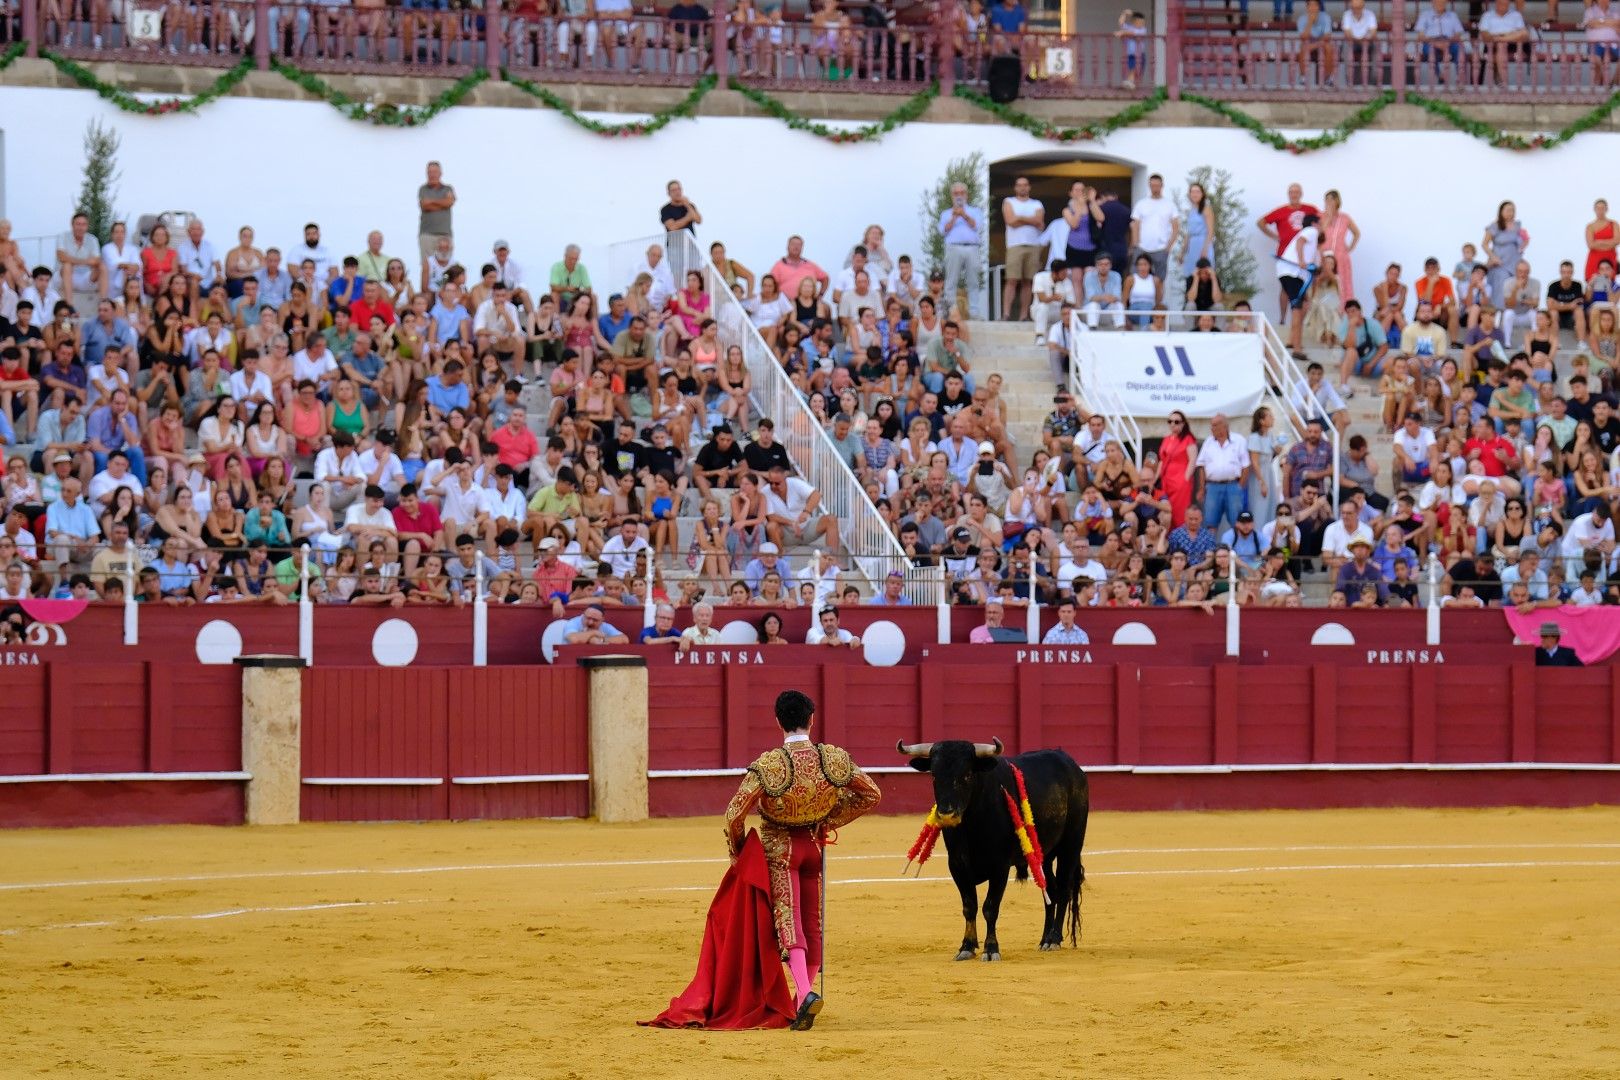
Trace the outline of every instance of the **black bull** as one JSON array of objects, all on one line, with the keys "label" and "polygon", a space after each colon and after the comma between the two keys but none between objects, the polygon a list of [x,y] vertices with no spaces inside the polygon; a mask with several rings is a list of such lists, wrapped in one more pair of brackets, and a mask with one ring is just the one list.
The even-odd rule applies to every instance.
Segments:
[{"label": "black bull", "polygon": [[1084,877],[1082,853],[1089,808],[1088,782],[1082,769],[1062,750],[1038,750],[1003,759],[999,738],[991,745],[952,740],[914,745],[896,744],[899,751],[910,756],[913,769],[932,774],[936,809],[942,828],[951,876],[960,893],[966,929],[957,960],[971,959],[979,949],[976,921],[978,906],[977,885],[988,883],[983,906],[986,928],[983,956],[986,961],[1000,960],[996,924],[1009,870],[1015,868],[1021,882],[1030,876],[1003,792],[1019,797],[1012,765],[1022,771],[1043,855],[1046,881],[1045,924],[1040,942],[1041,951],[1060,948],[1066,931],[1072,946],[1078,944],[1080,923],[1080,895]]}]

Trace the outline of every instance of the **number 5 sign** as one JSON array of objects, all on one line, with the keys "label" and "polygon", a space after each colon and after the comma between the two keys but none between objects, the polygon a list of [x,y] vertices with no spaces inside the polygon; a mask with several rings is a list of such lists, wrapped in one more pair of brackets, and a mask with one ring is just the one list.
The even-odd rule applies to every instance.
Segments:
[{"label": "number 5 sign", "polygon": [[137,8],[130,11],[127,24],[128,33],[132,42],[144,44],[155,44],[162,39],[162,28],[163,12],[159,10]]},{"label": "number 5 sign", "polygon": [[1050,79],[1071,79],[1075,77],[1076,65],[1074,50],[1069,46],[1050,46],[1045,49],[1044,62],[1045,76]]}]

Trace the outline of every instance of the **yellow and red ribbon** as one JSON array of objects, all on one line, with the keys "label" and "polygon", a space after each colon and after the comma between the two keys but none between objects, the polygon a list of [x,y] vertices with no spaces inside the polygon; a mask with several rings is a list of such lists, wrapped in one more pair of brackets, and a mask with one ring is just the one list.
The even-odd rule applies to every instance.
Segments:
[{"label": "yellow and red ribbon", "polygon": [[931,806],[923,827],[916,840],[908,851],[908,861],[902,873],[910,868],[913,862],[917,864],[919,876],[922,866],[931,855],[941,831],[937,815],[937,806]]},{"label": "yellow and red ribbon", "polygon": [[[1021,850],[1033,880],[1045,895],[1047,884],[1044,869],[1044,857],[1021,769],[1010,763],[1018,791],[1017,800],[1004,788],[1003,793]],[[902,874],[916,863],[918,875],[932,853],[941,831],[936,806],[932,806],[918,836],[908,851],[907,862]]]}]

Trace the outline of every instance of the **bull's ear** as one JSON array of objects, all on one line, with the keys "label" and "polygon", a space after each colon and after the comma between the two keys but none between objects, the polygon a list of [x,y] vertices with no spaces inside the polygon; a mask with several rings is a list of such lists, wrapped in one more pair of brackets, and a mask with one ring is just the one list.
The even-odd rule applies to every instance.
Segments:
[{"label": "bull's ear", "polygon": [[976,755],[973,759],[973,771],[981,773],[989,771],[994,768],[1001,759],[995,756],[982,757]]},{"label": "bull's ear", "polygon": [[931,758],[927,757],[913,757],[909,759],[909,765],[915,770],[922,773],[929,773],[931,766]]}]

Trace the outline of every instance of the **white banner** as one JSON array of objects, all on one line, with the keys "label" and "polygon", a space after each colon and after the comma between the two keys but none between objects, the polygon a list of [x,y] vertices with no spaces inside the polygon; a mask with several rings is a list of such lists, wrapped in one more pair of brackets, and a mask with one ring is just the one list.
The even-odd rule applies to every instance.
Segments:
[{"label": "white banner", "polygon": [[1249,414],[1260,404],[1264,391],[1263,347],[1259,334],[1249,333],[1137,332],[1094,331],[1071,336],[1072,350],[1083,387],[1112,387],[1128,415],[1160,418],[1177,408],[1189,417],[1208,418],[1220,412],[1232,416]]}]

